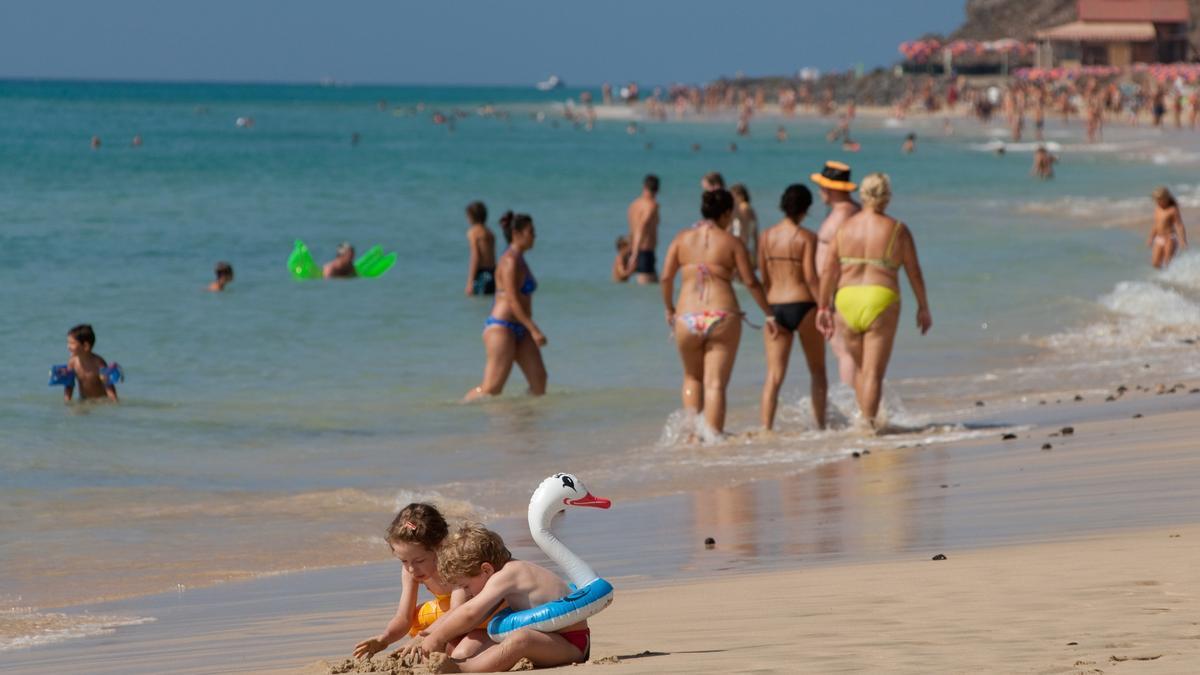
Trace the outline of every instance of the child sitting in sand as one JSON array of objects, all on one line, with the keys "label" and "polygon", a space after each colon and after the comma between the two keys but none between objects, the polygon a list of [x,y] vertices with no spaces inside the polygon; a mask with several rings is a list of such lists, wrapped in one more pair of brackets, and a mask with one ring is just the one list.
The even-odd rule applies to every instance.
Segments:
[{"label": "child sitting in sand", "polygon": [[590,630],[585,620],[554,633],[544,633],[528,628],[515,631],[500,644],[494,644],[474,628],[502,603],[519,612],[561,598],[569,592],[566,583],[555,573],[535,564],[513,559],[500,536],[478,524],[465,524],[447,540],[438,553],[438,570],[443,579],[465,590],[468,599],[422,633],[417,650],[426,655],[444,651],[449,641],[462,636],[479,640],[483,648],[465,660],[460,660],[461,643],[451,659],[440,664],[442,672],[496,672],[507,671],[524,658],[537,667],[549,667],[585,662],[590,655]]},{"label": "child sitting in sand", "polygon": [[[381,634],[356,644],[353,658],[369,658],[406,635],[414,636],[452,608],[465,602],[465,592],[445,583],[438,574],[438,549],[448,533],[448,525],[436,507],[423,503],[411,503],[398,513],[387,532],[387,541],[393,553],[403,564],[401,598],[395,615]],[[418,608],[417,604],[418,584],[422,584],[436,597]]]},{"label": "child sitting in sand", "polygon": [[233,281],[234,275],[232,266],[227,262],[221,261],[216,264],[214,270],[216,279],[208,286],[207,290],[211,292],[221,292],[229,283]]},{"label": "child sitting in sand", "polygon": [[615,282],[623,282],[627,281],[634,271],[631,267],[627,272],[625,262],[629,258],[631,247],[628,237],[624,236],[619,236],[616,241],[616,250],[617,252],[612,265],[612,280]]},{"label": "child sitting in sand", "polygon": [[102,371],[109,369],[105,359],[92,351],[96,340],[92,325],[82,324],[73,327],[67,332],[67,345],[71,356],[66,366],[67,371],[74,374],[74,382],[64,385],[64,400],[68,403],[73,399],[74,385],[78,383],[81,400],[98,400],[106,397],[113,402],[119,402],[116,388],[108,374]]}]

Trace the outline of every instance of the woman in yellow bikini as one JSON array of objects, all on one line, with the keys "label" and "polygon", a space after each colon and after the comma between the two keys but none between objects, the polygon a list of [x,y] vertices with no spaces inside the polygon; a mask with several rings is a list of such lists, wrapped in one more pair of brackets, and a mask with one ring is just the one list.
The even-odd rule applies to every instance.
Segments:
[{"label": "woman in yellow bikini", "polygon": [[[762,289],[752,268],[746,248],[740,240],[727,232],[733,217],[733,198],[727,190],[717,189],[703,193],[701,206],[702,220],[676,236],[667,252],[661,283],[667,324],[674,333],[684,370],[682,400],[684,408],[694,413],[703,411],[709,431],[723,434],[725,418],[725,391],[732,371],[741,334],[742,313],[730,281],[735,270],[756,302],[767,317],[766,329],[772,336],[776,332],[774,320]],[[674,298],[674,279],[677,272],[683,272],[677,306]]]},{"label": "woman in yellow bikini", "polygon": [[833,335],[835,318],[830,308],[831,301],[837,306],[836,323],[845,332],[846,344],[858,368],[855,386],[857,400],[864,419],[874,429],[882,392],[882,383],[890,357],[900,315],[899,268],[904,268],[918,303],[917,324],[923,336],[932,325],[923,278],[913,237],[905,225],[884,213],[892,196],[890,182],[886,174],[876,173],[866,177],[859,188],[864,209],[842,224],[834,238],[826,267],[821,271],[817,326],[828,340]]}]

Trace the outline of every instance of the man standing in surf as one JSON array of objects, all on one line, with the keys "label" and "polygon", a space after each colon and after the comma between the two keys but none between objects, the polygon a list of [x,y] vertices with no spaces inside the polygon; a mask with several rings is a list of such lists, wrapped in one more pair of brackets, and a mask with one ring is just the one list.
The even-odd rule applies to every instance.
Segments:
[{"label": "man standing in surf", "polygon": [[628,206],[627,215],[629,230],[630,254],[626,262],[626,275],[636,273],[638,284],[652,284],[658,282],[656,263],[657,232],[660,219],[656,195],[659,188],[659,178],[655,175],[649,174],[644,177],[642,193]]},{"label": "man standing in surf", "polygon": [[[816,268],[819,274],[826,267],[830,253],[830,246],[842,224],[861,210],[860,205],[852,200],[850,193],[858,187],[851,181],[850,167],[844,163],[833,161],[827,161],[821,173],[811,174],[810,179],[819,186],[820,198],[830,209],[818,231],[818,241],[816,249]],[[830,346],[838,361],[840,379],[846,386],[855,387],[857,367],[845,344],[844,336],[840,331],[836,331],[830,340]]]}]

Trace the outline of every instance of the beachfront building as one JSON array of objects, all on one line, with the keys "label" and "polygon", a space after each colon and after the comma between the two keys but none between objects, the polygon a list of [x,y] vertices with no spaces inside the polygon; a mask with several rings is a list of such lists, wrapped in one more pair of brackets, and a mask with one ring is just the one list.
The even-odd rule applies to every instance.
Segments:
[{"label": "beachfront building", "polygon": [[1188,34],[1191,19],[1189,0],[1078,0],[1078,16],[1076,21],[1039,30],[1035,34],[1039,42],[1036,61],[1038,67],[1047,68],[1057,66],[1109,66],[1124,67],[1139,63],[1176,63],[1188,60],[1190,50]]}]

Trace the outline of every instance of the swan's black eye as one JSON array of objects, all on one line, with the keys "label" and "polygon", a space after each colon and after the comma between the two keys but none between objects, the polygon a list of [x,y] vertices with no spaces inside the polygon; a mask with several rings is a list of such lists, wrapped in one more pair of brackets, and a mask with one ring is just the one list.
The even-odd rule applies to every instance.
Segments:
[{"label": "swan's black eye", "polygon": [[576,490],[573,480],[570,476],[564,474],[562,477],[563,486],[571,488],[572,490]]}]

